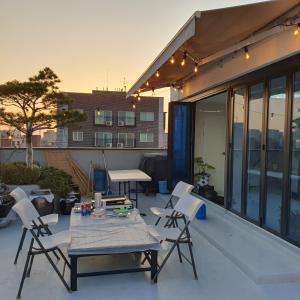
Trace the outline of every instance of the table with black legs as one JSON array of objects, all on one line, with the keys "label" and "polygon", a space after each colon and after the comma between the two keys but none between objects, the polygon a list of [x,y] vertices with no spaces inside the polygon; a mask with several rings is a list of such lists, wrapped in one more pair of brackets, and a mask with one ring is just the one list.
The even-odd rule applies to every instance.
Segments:
[{"label": "table with black legs", "polygon": [[[71,290],[76,292],[77,288],[77,281],[79,277],[139,272],[150,272],[150,278],[153,279],[157,271],[157,256],[161,246],[158,237],[153,235],[153,231],[144,221],[138,212],[134,211],[126,218],[122,218],[112,217],[108,215],[102,218],[95,218],[91,216],[82,216],[73,212],[71,213],[70,228],[72,238],[71,243],[68,249],[68,254],[70,258],[71,270],[70,274]],[[110,255],[130,254],[135,254],[144,253],[148,261],[148,265],[138,265],[131,268],[119,269],[112,268],[112,270],[108,269],[88,272],[80,272],[78,269],[78,260],[83,257]]]},{"label": "table with black legs", "polygon": [[[127,194],[129,199],[136,202],[136,208],[138,208],[138,182],[147,182],[152,180],[151,177],[144,172],[138,169],[131,169],[129,170],[108,170],[108,174],[110,182],[113,183],[118,183],[119,187],[119,195],[122,195],[122,191],[121,187],[123,186],[123,194]],[[135,184],[135,195],[136,196],[132,197],[131,188],[130,184],[132,183]]]}]

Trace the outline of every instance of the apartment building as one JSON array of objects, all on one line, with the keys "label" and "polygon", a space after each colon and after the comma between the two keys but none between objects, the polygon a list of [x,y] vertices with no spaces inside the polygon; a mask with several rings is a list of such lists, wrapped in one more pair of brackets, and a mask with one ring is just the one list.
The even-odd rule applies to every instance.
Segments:
[{"label": "apartment building", "polygon": [[[77,110],[87,114],[87,120],[82,124],[80,128],[68,128],[68,130],[58,130],[58,140],[64,140],[61,145],[72,147],[90,147],[113,148],[161,148],[165,147],[164,119],[163,104],[163,98],[159,97],[143,97],[139,100],[134,97],[126,98],[126,93],[121,91],[103,91],[93,90],[92,93],[81,93],[67,92],[68,96],[74,101],[64,109]],[[60,136],[62,131],[65,137]]]}]

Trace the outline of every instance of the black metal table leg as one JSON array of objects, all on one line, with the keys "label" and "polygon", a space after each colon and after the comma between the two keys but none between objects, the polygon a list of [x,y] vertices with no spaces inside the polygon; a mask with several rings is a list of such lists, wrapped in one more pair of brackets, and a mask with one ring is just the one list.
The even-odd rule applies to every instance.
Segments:
[{"label": "black metal table leg", "polygon": [[77,291],[77,256],[71,256],[70,258],[71,266],[71,270],[70,274],[71,278],[71,290],[73,291]]},{"label": "black metal table leg", "polygon": [[[156,251],[152,250],[150,254],[151,256],[151,280],[152,280],[157,272],[157,268],[158,264],[157,266],[158,260],[157,262],[158,255],[158,251]],[[154,279],[154,283],[157,283],[157,277]]]},{"label": "black metal table leg", "polygon": [[138,187],[137,181],[136,180],[136,185],[135,190],[136,188],[135,194],[136,192],[136,198],[135,196],[136,200],[136,208],[138,208],[138,191],[137,187]]}]

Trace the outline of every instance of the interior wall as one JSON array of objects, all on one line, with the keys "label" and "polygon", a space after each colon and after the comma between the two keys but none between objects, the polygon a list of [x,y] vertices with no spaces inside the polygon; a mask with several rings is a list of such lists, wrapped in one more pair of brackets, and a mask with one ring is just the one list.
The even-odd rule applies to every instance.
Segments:
[{"label": "interior wall", "polygon": [[[226,106],[227,94],[223,94],[218,96],[214,96],[202,101],[199,101],[196,105],[195,128],[195,157],[201,156],[205,162],[215,167],[215,170],[210,170],[209,172],[211,175],[209,184],[214,186],[215,190],[220,196],[224,196],[224,185],[225,163],[226,120]],[[204,102],[213,102],[219,97],[218,101],[225,101],[220,106],[219,104],[204,107]],[[220,112],[211,112],[214,110],[218,110],[219,108]],[[205,110],[210,110],[210,112],[205,112]]]}]

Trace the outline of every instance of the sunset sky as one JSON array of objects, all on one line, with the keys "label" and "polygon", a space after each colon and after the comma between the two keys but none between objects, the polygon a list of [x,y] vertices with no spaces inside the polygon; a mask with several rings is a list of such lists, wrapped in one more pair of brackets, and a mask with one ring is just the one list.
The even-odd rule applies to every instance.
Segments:
[{"label": "sunset sky", "polygon": [[260,1],[232,0],[134,0],[53,0],[49,1],[31,0],[22,1],[18,0],[0,0],[0,30],[1,36],[0,63],[0,83],[15,79],[24,80],[46,66],[52,68],[62,80],[61,88],[65,91],[88,92],[97,87],[101,89],[106,86],[110,89],[121,88],[125,76],[128,89],[148,66],[187,20],[197,10],[203,10],[256,2]]}]

